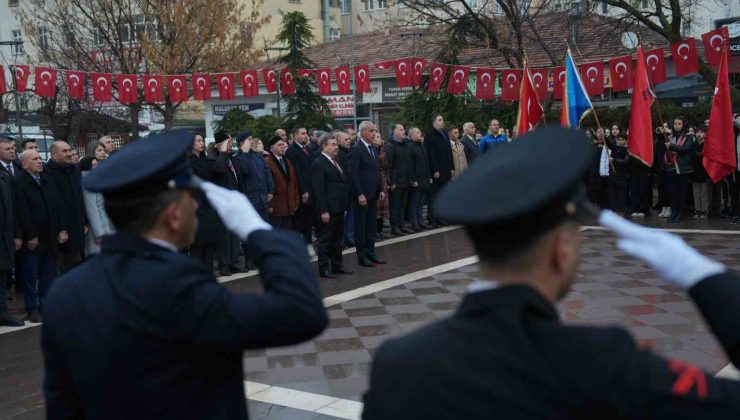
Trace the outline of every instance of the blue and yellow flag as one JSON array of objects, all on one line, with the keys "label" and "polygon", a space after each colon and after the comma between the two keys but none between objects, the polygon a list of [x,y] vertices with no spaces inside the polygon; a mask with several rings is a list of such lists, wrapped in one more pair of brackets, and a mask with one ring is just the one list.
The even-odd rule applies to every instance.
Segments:
[{"label": "blue and yellow flag", "polygon": [[588,94],[582,82],[578,68],[575,63],[569,48],[566,55],[565,71],[565,78],[562,103],[561,118],[561,125],[565,127],[574,128],[578,128],[581,122],[589,112],[593,111],[593,107]]}]

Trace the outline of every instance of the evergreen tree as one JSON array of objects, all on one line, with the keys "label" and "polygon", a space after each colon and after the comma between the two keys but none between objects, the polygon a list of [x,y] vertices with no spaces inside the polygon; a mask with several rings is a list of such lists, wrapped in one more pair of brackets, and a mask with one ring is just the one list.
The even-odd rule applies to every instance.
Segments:
[{"label": "evergreen tree", "polygon": [[316,68],[314,63],[306,57],[302,50],[313,42],[312,28],[303,12],[296,11],[283,14],[282,28],[277,36],[276,41],[286,46],[288,52],[278,60],[278,63],[288,68],[294,76],[296,95],[284,96],[282,100],[287,100],[287,113],[284,118],[283,125],[289,129],[295,126],[312,127],[328,129],[336,125],[326,100],[316,93],[315,81],[311,78],[298,77],[298,69]]}]

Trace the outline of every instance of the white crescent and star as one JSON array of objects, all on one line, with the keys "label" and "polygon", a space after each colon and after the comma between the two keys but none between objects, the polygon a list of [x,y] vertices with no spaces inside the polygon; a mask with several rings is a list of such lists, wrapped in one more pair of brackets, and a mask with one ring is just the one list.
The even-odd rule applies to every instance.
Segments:
[{"label": "white crescent and star", "polygon": [[358,71],[358,75],[360,79],[364,80],[366,77],[367,72],[363,69],[361,69]]},{"label": "white crescent and star", "polygon": [[252,74],[248,73],[247,73],[244,78],[245,83],[249,86],[251,87],[253,83],[254,77]]},{"label": "white crescent and star", "polygon": [[421,61],[417,61],[414,65],[414,70],[416,74],[420,74],[423,68],[423,64]]},{"label": "white crescent and star", "polygon": [[228,86],[230,85],[230,81],[228,77],[224,76],[222,76],[219,81],[219,83],[223,86]]},{"label": "white crescent and star", "polygon": [[[48,71],[42,71],[40,75],[44,85],[48,85],[52,78],[52,76],[50,72]],[[43,76],[48,76],[48,79],[47,79]]]},{"label": "white crescent and star", "polygon": [[[514,83],[516,83],[518,79],[516,75],[513,73],[509,73],[506,78],[507,83],[509,83],[509,87],[513,89]],[[510,81],[512,77],[514,81],[512,82],[510,82]]]},{"label": "white crescent and star", "polygon": [[[721,51],[721,47],[724,42],[724,38],[720,35],[719,34],[715,34],[710,38],[709,42],[710,46],[714,48],[716,52],[720,52]],[[714,41],[715,39],[719,39],[720,41],[719,45],[715,46]]]},{"label": "white crescent and star", "polygon": [[269,70],[268,73],[268,78],[269,78],[271,82],[275,82],[276,75],[274,70]]},{"label": "white crescent and star", "polygon": [[683,43],[678,46],[677,51],[678,54],[683,57],[684,60],[688,60],[688,54],[684,55],[683,56],[682,51],[685,47],[686,50],[690,50],[690,48],[688,44]]},{"label": "white crescent and star", "polygon": [[16,75],[17,78],[21,78],[24,77],[25,73],[25,71],[24,69],[20,67],[16,67],[15,71]]},{"label": "white crescent and star", "polygon": [[[658,56],[654,54],[651,54],[647,57],[646,62],[647,64],[651,66],[651,70],[655,71],[659,62],[659,60]],[[655,65],[651,64],[651,59],[654,59]]]},{"label": "white crescent and star", "polygon": [[435,81],[439,79],[441,76],[443,72],[442,68],[440,67],[435,67],[435,68],[432,72],[432,74],[434,78]]},{"label": "white crescent and star", "polygon": [[564,83],[565,79],[566,71],[564,70],[560,72],[558,76],[558,80],[562,83]]},{"label": "white crescent and star", "polygon": [[130,92],[131,88],[133,84],[132,80],[130,78],[126,78],[121,82],[126,91],[126,92]]},{"label": "white crescent and star", "polygon": [[[106,78],[104,77],[98,77],[96,81],[96,84],[100,89],[102,92],[104,89],[108,84],[108,82]],[[101,86],[101,82],[103,82],[102,84]]]},{"label": "white crescent and star", "polygon": [[204,77],[200,77],[196,78],[196,85],[199,86],[201,91],[205,90],[206,81]]},{"label": "white crescent and star", "polygon": [[[619,76],[619,78],[624,78],[625,73],[626,75],[627,68],[626,64],[623,62],[618,62],[615,66],[615,70]],[[619,71],[620,67],[624,69],[625,70],[621,72]]]},{"label": "white crescent and star", "polygon": [[[459,69],[455,71],[453,77],[455,80],[459,82],[460,81],[464,78],[465,74],[466,73],[462,70]],[[459,78],[458,76],[459,73]]]},{"label": "white crescent and star", "polygon": [[590,77],[592,69],[595,75],[598,75],[598,71],[597,68],[592,66],[593,67],[589,67],[586,72],[587,77],[589,77],[591,82],[594,83],[595,83],[596,79],[595,77]]},{"label": "white crescent and star", "polygon": [[398,68],[400,72],[401,70],[402,75],[404,75],[406,74],[405,69],[407,66],[406,62],[405,61],[401,61],[400,63],[399,61]]},{"label": "white crescent and star", "polygon": [[156,91],[158,87],[158,83],[157,79],[151,78],[153,79],[149,79],[147,83],[150,88],[151,92],[156,92]]},{"label": "white crescent and star", "polygon": [[341,70],[339,73],[339,76],[342,83],[347,83],[347,73],[345,70]]},{"label": "white crescent and star", "polygon": [[481,81],[484,81],[484,87],[487,87],[489,82],[491,81],[491,74],[487,72],[481,75]]},{"label": "white crescent and star", "polygon": [[[536,87],[540,87],[540,83],[541,83],[543,79],[543,75],[541,73],[537,72],[532,75],[532,79],[535,83]],[[539,82],[538,80],[539,78]]]},{"label": "white crescent and star", "polygon": [[76,74],[71,74],[69,77],[70,80],[75,82],[71,83],[75,86],[78,86],[80,82],[80,79],[78,75]]}]

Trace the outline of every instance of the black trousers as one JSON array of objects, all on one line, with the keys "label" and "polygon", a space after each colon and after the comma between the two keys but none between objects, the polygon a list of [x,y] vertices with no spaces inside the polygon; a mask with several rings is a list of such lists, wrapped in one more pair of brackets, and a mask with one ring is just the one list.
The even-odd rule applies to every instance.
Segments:
[{"label": "black trousers", "polygon": [[687,204],[688,190],[689,187],[688,174],[679,174],[675,172],[669,172],[668,176],[671,198],[671,217],[675,219],[682,217]]},{"label": "black trousers", "polygon": [[666,171],[661,169],[658,173],[657,177],[658,195],[658,207],[670,207],[672,202],[671,196],[670,175],[673,172]]},{"label": "black trousers", "polygon": [[74,267],[80,263],[82,259],[82,255],[81,251],[71,252],[64,251],[56,252],[56,262],[57,274],[61,274],[65,272]]},{"label": "black trousers", "polygon": [[367,205],[361,206],[356,202],[353,203],[353,209],[355,220],[355,242],[357,251],[358,259],[367,258],[371,256],[375,256],[375,240],[377,229],[377,197],[372,199],[367,199]]},{"label": "black trousers", "polygon": [[291,229],[291,222],[292,216],[270,216],[269,222],[274,228],[285,229]]},{"label": "black trousers", "polygon": [[339,268],[342,264],[342,244],[344,233],[344,228],[345,218],[344,212],[331,214],[329,223],[320,222],[318,229],[318,245],[317,249],[318,265],[320,272],[335,270]]},{"label": "black trousers", "polygon": [[439,220],[436,216],[433,206],[434,201],[437,195],[446,184],[450,180],[444,180],[434,179],[430,189],[428,197],[427,212],[427,219],[429,223],[435,225]]},{"label": "black trousers", "polygon": [[632,213],[646,213],[649,211],[650,203],[648,199],[652,194],[650,178],[649,173],[639,172],[630,173],[629,180],[629,191],[632,208]]},{"label": "black trousers", "polygon": [[393,190],[389,191],[389,201],[390,223],[392,228],[399,228],[403,226],[406,218],[406,209],[409,191],[408,188],[399,188],[397,187]]},{"label": "black trousers", "polygon": [[5,283],[5,279],[9,270],[2,269],[4,270],[0,270],[0,279],[4,279],[0,284],[0,318],[1,318],[8,314],[9,311],[7,301],[7,293],[9,293],[7,285]]},{"label": "black trousers", "polygon": [[728,182],[728,193],[730,205],[730,215],[734,217],[740,215],[740,172],[737,171],[732,174],[726,178]]},{"label": "black trousers", "polygon": [[240,239],[235,235],[225,230],[220,236],[216,248],[219,269],[225,269],[237,265],[240,249]]},{"label": "black trousers", "polygon": [[189,250],[190,257],[202,262],[209,270],[213,270],[213,265],[215,256],[215,252],[216,248],[215,244],[205,244],[201,245],[192,245]]},{"label": "black trousers", "polygon": [[313,204],[301,204],[291,219],[291,229],[301,234],[303,237],[305,245],[311,243],[312,239],[312,231],[315,215],[315,209]]},{"label": "black trousers", "polygon": [[625,211],[627,207],[628,189],[628,181],[627,176],[611,175],[608,179],[609,201],[609,206],[612,210],[620,212]]}]

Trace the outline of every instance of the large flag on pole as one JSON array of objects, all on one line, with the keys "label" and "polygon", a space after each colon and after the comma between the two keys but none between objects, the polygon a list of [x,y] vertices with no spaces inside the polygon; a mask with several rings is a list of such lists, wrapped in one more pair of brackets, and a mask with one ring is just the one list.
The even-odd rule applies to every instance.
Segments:
[{"label": "large flag on pole", "polygon": [[517,120],[517,135],[520,136],[534,128],[543,116],[544,112],[536,92],[529,67],[525,58],[523,74],[523,78],[520,89],[519,102],[519,108]]},{"label": "large flag on pole", "polygon": [[565,127],[578,128],[582,120],[589,112],[593,111],[593,106],[589,96],[581,79],[580,74],[572,56],[570,49],[567,50],[565,69],[565,78],[562,103],[561,116],[561,125]]},{"label": "large flag on pole", "polygon": [[653,131],[651,113],[650,109],[655,97],[651,89],[642,45],[640,45],[637,54],[637,60],[635,69],[629,128],[629,137],[628,148],[630,155],[648,166],[652,166],[653,162]]},{"label": "large flag on pole", "polygon": [[702,152],[703,156],[703,165],[714,184],[737,169],[737,163],[735,153],[735,138],[733,130],[733,120],[728,72],[729,48],[725,39],[724,41],[722,56],[720,62],[710,115],[707,136]]}]

